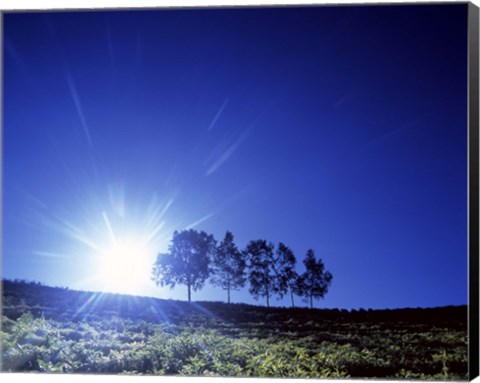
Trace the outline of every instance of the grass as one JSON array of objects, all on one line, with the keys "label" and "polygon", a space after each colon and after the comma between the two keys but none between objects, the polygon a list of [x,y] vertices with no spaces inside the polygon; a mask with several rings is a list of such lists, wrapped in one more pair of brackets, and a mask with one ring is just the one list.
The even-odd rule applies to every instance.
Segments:
[{"label": "grass", "polygon": [[2,371],[30,371],[76,373],[141,374],[172,375],[266,377],[365,378],[369,377],[450,380],[467,380],[467,306],[420,309],[385,310],[334,310],[271,308],[241,304],[227,304],[215,302],[201,302],[193,303],[107,294],[89,293],[49,287],[33,283],[3,281],[3,296],[1,342],[2,346]]}]

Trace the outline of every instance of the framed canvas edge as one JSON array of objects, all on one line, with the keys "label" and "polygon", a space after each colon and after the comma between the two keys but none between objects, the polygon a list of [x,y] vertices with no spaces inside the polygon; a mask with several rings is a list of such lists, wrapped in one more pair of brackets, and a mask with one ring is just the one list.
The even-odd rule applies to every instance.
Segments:
[{"label": "framed canvas edge", "polygon": [[468,12],[468,71],[468,104],[469,168],[469,220],[469,310],[468,327],[469,341],[468,347],[469,357],[469,380],[475,379],[479,374],[479,360],[480,354],[479,350],[480,336],[479,330],[480,324],[479,309],[479,238],[479,9],[474,3],[469,3]]},{"label": "framed canvas edge", "polygon": [[[468,199],[468,276],[469,280],[468,293],[468,360],[468,381],[476,380],[480,373],[480,297],[479,220],[479,165],[480,159],[479,140],[479,107],[480,103],[479,90],[479,8],[473,2],[458,2],[468,4]],[[389,5],[444,4],[451,4],[456,2],[420,2],[408,1],[404,3],[390,3],[386,2],[357,4],[353,2],[349,4],[333,3],[304,4],[298,5],[290,4],[292,6],[352,6],[356,5],[375,6]],[[3,169],[3,49],[0,49],[0,67],[2,72],[0,76],[0,135],[0,167]],[[3,41],[3,18],[5,14],[19,12],[39,12],[86,11],[94,9],[66,9],[13,10],[9,9],[0,10],[0,41]],[[167,7],[135,8],[113,8],[97,9],[94,11],[104,11],[157,10],[182,9],[190,7]],[[9,376],[22,379],[27,375],[17,373],[11,374],[2,372],[0,364],[0,374],[5,378]],[[0,198],[3,202],[3,171],[0,171]],[[0,227],[3,227],[3,203],[0,203]],[[263,7],[288,7],[289,4],[268,4]],[[239,7],[262,7],[259,3],[254,5],[245,5]],[[2,270],[3,263],[0,256],[0,275],[3,275]],[[240,6],[216,6],[220,8],[236,8]],[[0,245],[3,250],[3,237],[0,232]],[[75,379],[79,379],[86,376],[79,374]],[[46,374],[44,378],[50,378],[52,374]],[[0,296],[2,293],[2,286],[0,282]],[[221,378],[221,381],[226,381],[230,378]],[[277,381],[275,378],[267,381]],[[330,381],[340,381],[335,378]],[[194,378],[189,381],[194,381],[198,378]],[[243,381],[242,377],[236,380]],[[2,303],[0,299],[0,312]],[[35,378],[40,378],[37,373]],[[203,8],[196,6],[192,8]]]}]

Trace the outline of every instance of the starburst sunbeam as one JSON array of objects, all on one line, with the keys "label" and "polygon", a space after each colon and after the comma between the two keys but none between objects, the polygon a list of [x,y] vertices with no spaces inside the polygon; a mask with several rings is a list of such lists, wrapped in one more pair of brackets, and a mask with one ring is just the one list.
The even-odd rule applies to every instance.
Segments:
[{"label": "starburst sunbeam", "polygon": [[102,217],[104,221],[108,231],[108,233],[113,243],[117,243],[117,239],[113,230],[109,219],[108,216],[104,210],[102,213]]},{"label": "starburst sunbeam", "polygon": [[78,94],[77,89],[74,82],[72,77],[68,71],[66,77],[71,96],[73,101],[81,123],[85,136],[90,147],[94,146],[93,145],[91,137],[89,128],[86,121],[81,103]]},{"label": "starburst sunbeam", "polygon": [[223,112],[229,101],[229,100],[227,97],[222,104],[208,128],[209,131],[212,130],[215,125],[217,121],[220,117]]}]

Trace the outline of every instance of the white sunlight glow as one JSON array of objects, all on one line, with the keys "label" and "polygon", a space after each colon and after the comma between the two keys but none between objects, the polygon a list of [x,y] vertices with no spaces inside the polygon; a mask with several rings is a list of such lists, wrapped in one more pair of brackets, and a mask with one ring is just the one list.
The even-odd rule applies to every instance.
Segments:
[{"label": "white sunlight glow", "polygon": [[128,217],[123,211],[111,214],[103,211],[101,215],[103,222],[103,228],[96,236],[98,242],[94,241],[94,246],[90,246],[93,251],[94,268],[92,283],[96,289],[106,292],[134,295],[150,295],[155,285],[150,278],[154,262],[157,254],[164,247],[167,233],[161,230],[165,224],[163,217],[172,202],[170,201],[160,205],[157,200],[153,199],[150,207],[145,211],[145,215],[141,218]]},{"label": "white sunlight glow", "polygon": [[141,241],[127,240],[119,239],[103,252],[99,259],[98,271],[98,275],[104,285],[104,290],[119,293],[130,293],[134,292],[147,281],[148,281],[152,266],[151,252]]}]

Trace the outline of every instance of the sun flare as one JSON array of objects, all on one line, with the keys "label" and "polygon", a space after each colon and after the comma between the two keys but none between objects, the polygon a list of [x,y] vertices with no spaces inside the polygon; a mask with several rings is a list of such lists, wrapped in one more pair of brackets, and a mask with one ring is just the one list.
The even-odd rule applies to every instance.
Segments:
[{"label": "sun flare", "polygon": [[107,249],[102,254],[99,264],[99,275],[104,285],[104,289],[110,291],[120,293],[133,293],[138,290],[149,280],[150,271],[152,266],[151,251],[143,244],[139,241],[117,240]]}]

